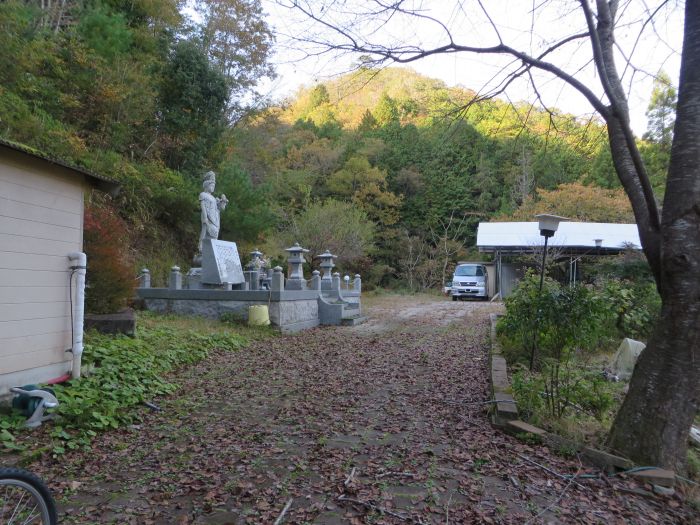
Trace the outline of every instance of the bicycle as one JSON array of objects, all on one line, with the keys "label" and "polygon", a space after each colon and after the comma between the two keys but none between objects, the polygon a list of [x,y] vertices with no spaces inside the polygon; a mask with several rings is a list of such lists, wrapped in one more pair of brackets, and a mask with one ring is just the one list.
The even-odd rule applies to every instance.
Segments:
[{"label": "bicycle", "polygon": [[16,468],[0,468],[0,525],[57,525],[57,516],[55,502],[46,484],[37,476],[25,470]]}]

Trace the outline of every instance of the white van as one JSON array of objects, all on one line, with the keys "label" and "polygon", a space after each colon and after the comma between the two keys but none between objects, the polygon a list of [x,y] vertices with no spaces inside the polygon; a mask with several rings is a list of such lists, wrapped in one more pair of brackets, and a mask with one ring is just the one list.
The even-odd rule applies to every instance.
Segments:
[{"label": "white van", "polygon": [[482,264],[466,263],[461,263],[456,266],[452,281],[452,286],[451,293],[453,301],[462,300],[468,297],[475,297],[486,301],[489,297],[488,290],[488,275],[486,266]]}]

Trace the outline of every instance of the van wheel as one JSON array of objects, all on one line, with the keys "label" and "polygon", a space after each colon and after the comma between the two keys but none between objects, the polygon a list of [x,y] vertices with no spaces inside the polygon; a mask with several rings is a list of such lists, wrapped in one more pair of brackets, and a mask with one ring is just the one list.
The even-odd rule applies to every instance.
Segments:
[{"label": "van wheel", "polygon": [[458,297],[456,296],[452,296],[452,301],[457,301],[458,299]]}]

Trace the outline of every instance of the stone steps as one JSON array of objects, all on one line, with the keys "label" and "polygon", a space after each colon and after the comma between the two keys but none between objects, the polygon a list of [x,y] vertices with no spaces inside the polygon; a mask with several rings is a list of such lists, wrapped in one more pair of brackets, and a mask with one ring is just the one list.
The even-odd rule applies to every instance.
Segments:
[{"label": "stone steps", "polygon": [[363,323],[367,321],[367,317],[366,317],[359,314],[355,315],[349,316],[344,316],[341,320],[341,326],[355,326]]}]

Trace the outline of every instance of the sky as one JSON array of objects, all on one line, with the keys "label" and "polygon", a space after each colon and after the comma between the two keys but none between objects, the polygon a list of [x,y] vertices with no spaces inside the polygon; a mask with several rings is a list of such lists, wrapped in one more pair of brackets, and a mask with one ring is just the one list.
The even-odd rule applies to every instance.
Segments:
[{"label": "sky", "polygon": [[[481,46],[494,45],[501,39],[516,49],[537,55],[557,40],[584,30],[585,22],[576,2],[563,0],[448,0],[405,0],[404,6],[418,8],[423,18],[394,16],[387,20],[375,16],[358,20],[358,14],[372,6],[368,0],[351,0],[339,1],[307,0],[306,5],[334,25],[339,25],[360,42],[403,44],[412,44],[429,47],[446,43],[446,29],[458,44]],[[633,130],[641,137],[647,126],[646,111],[652,88],[653,75],[663,68],[677,86],[683,25],[682,2],[670,2],[659,10],[652,22],[644,23],[662,1],[628,0],[620,3],[616,37],[618,52],[616,59],[628,96]],[[299,87],[328,79],[348,71],[359,58],[356,54],[323,53],[318,56],[308,56],[323,48],[300,40],[312,40],[338,43],[343,41],[334,33],[311,21],[300,12],[283,7],[293,0],[261,0],[268,22],[276,33],[275,60],[278,78],[260,87],[276,100],[292,96]],[[485,93],[502,79],[501,70],[510,60],[499,56],[456,53],[450,55],[437,54],[400,67],[410,67],[424,75],[442,80],[449,86],[460,86]],[[537,92],[546,105],[575,115],[586,116],[593,112],[589,103],[574,89],[547,73],[535,73],[534,78],[537,90],[525,79],[513,83],[500,98],[513,101],[537,101]],[[589,63],[591,52],[588,39],[570,43],[547,58],[567,72],[571,72],[598,95],[602,95],[598,76]],[[330,9],[319,10],[323,4],[332,4]],[[488,8],[487,17],[481,6]],[[625,67],[628,58],[632,67]]]}]

